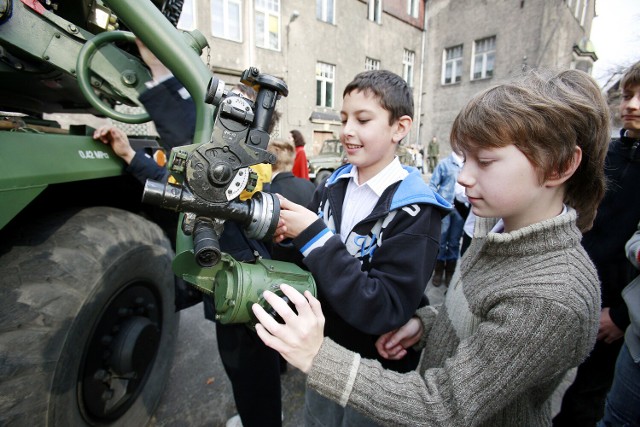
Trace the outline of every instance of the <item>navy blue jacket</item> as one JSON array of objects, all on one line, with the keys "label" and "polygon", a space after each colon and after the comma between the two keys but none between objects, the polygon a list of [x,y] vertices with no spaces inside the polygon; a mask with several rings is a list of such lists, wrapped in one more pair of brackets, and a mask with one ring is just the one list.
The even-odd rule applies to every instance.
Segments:
[{"label": "navy blue jacket", "polygon": [[293,244],[304,256],[303,263],[315,277],[326,320],[325,334],[344,347],[360,353],[362,357],[379,360],[385,368],[405,372],[415,367],[417,354],[395,362],[382,359],[375,348],[375,342],[380,335],[404,325],[414,314],[418,307],[426,302],[424,292],[433,269],[438,251],[441,220],[451,209],[450,204],[428,186],[415,168],[405,167],[410,173],[405,179],[389,186],[382,195],[370,215],[354,226],[345,244],[340,235],[341,216],[348,179],[339,179],[340,175],[348,172],[353,166],[348,164],[338,169],[315,193],[309,208],[317,212],[319,219],[293,240]]},{"label": "navy blue jacket", "polygon": [[610,144],[605,162],[605,173],[607,180],[607,190],[598,210],[592,229],[584,234],[582,244],[596,266],[601,281],[602,307],[610,307],[610,316],[615,324],[624,331],[629,323],[627,308],[621,295],[621,291],[633,278],[637,273],[626,258],[625,243],[635,232],[640,221],[640,197],[637,186],[640,181],[640,141],[625,137],[623,128],[620,138],[613,139]]}]

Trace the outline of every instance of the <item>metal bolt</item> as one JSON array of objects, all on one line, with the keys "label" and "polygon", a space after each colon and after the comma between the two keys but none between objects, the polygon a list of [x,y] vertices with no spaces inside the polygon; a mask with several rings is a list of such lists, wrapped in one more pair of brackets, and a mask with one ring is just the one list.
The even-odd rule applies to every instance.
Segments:
[{"label": "metal bolt", "polygon": [[138,80],[137,76],[135,72],[131,70],[124,70],[126,71],[122,72],[121,78],[124,84],[131,86],[135,85],[136,84]]}]

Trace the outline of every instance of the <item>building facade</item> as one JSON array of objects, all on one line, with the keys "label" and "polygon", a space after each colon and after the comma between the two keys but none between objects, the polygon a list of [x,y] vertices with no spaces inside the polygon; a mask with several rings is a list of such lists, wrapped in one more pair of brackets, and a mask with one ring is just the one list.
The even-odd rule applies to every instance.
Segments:
[{"label": "building facade", "polygon": [[427,36],[423,133],[425,138],[437,137],[441,146],[441,158],[450,150],[448,141],[452,123],[461,107],[476,93],[510,78],[528,68],[568,69],[577,68],[590,73],[593,63],[597,58],[588,40],[595,11],[595,0],[482,0],[427,0]]},{"label": "building facade", "polygon": [[312,156],[318,152],[323,140],[337,137],[340,126],[339,114],[343,88],[357,73],[367,69],[387,69],[404,77],[414,89],[415,118],[411,133],[403,144],[425,146],[435,135],[441,143],[441,157],[450,150],[448,140],[451,125],[460,108],[476,93],[509,78],[528,68],[579,69],[589,72],[596,57],[588,37],[595,12],[595,0],[291,0],[185,0],[180,28],[189,30],[197,28],[208,38],[210,49],[203,56],[217,76],[229,84],[236,83],[242,71],[252,65],[287,82],[289,94],[279,102],[280,119],[276,133],[285,138],[292,129],[299,129],[305,137],[307,154]]},{"label": "building facade", "polygon": [[[426,41],[424,34],[424,0],[229,0],[186,0],[179,27],[188,30],[197,28],[207,37],[211,50],[202,55],[217,76],[229,84],[236,83],[242,71],[251,66],[257,67],[260,72],[282,78],[288,84],[289,96],[280,100],[278,108],[281,114],[276,133],[285,138],[292,129],[299,129],[305,138],[308,156],[316,154],[324,140],[337,137],[340,127],[340,110],[343,90],[356,74],[367,69],[387,69],[404,77],[414,89],[416,117],[420,117],[422,70],[424,66],[423,47]],[[420,126],[414,126],[412,133],[406,140],[414,143],[420,140],[419,132]]]}]

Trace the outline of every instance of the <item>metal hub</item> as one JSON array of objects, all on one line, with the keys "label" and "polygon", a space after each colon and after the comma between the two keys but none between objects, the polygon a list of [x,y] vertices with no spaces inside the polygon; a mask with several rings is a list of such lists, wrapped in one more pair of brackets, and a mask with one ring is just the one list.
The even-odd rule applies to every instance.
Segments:
[{"label": "metal hub", "polygon": [[154,361],[160,341],[162,324],[161,301],[149,287],[141,282],[127,287],[113,298],[98,320],[85,350],[80,372],[78,393],[81,410],[88,421],[106,421],[118,419],[133,403],[143,388]]}]

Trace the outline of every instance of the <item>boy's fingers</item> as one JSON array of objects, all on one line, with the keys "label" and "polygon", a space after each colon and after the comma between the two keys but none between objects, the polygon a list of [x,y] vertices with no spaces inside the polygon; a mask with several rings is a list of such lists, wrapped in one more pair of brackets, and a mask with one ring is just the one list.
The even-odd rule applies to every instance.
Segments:
[{"label": "boy's fingers", "polygon": [[272,335],[266,330],[262,324],[256,324],[255,328],[256,332],[259,337],[264,343],[264,344],[273,349],[279,352],[282,350],[283,344],[281,340],[276,337]]},{"label": "boy's fingers", "polygon": [[[297,317],[287,303],[280,297],[270,291],[264,291],[263,295],[265,299],[283,319],[287,323],[295,317]],[[274,321],[278,326],[279,324],[275,320]]]},{"label": "boy's fingers", "polygon": [[320,302],[308,290],[304,292],[304,297],[307,299],[312,311],[318,320],[323,326],[325,321]]},{"label": "boy's fingers", "polygon": [[260,323],[270,334],[275,336],[279,331],[280,324],[270,315],[258,304],[254,303],[252,306],[252,310]]}]

